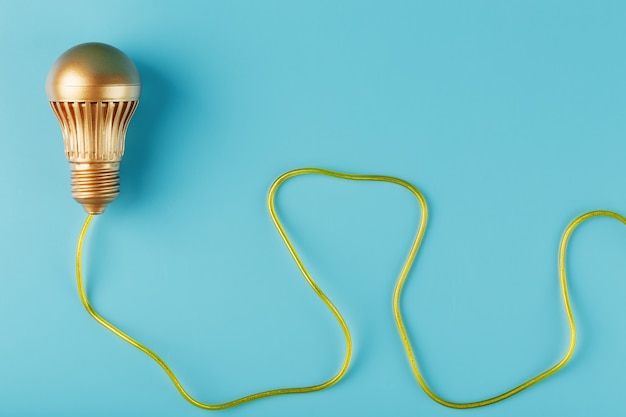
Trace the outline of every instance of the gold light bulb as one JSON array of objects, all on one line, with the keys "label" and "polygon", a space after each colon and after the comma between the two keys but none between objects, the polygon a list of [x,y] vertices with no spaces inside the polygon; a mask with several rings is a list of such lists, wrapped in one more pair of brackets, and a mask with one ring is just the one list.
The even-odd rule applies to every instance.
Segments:
[{"label": "gold light bulb", "polygon": [[119,49],[103,43],[86,43],[71,48],[58,58],[49,72],[46,84],[46,92],[52,108],[61,125],[64,139],[65,152],[71,167],[72,191],[73,198],[80,203],[88,214],[102,214],[107,205],[115,199],[119,193],[119,169],[124,150],[126,132],[130,120],[136,109],[141,90],[141,82],[137,69],[131,60]]}]

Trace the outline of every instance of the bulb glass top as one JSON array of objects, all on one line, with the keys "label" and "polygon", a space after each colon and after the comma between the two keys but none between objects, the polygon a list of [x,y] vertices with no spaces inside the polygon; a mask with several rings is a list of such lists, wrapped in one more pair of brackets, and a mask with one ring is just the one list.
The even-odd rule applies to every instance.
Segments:
[{"label": "bulb glass top", "polygon": [[46,92],[50,101],[61,102],[76,102],[131,101],[138,100],[141,92],[141,81],[136,66],[123,52],[112,46],[101,43],[84,43],[68,50],[57,59],[50,71],[46,83]]}]

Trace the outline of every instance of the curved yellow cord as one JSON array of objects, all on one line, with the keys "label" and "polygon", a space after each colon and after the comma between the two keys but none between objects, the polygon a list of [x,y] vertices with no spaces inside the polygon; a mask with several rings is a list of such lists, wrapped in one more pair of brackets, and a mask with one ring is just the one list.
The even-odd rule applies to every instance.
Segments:
[{"label": "curved yellow cord", "polygon": [[84,240],[89,227],[93,219],[93,215],[88,215],[80,233],[77,246],[76,261],[76,268],[77,284],[81,301],[88,313],[100,324],[119,337],[143,352],[157,362],[166,373],[182,396],[193,405],[203,409],[212,410],[220,410],[240,405],[254,400],[277,395],[306,393],[323,390],[337,383],[346,373],[351,359],[352,351],[352,340],[348,326],[339,311],[314,281],[303,264],[283,228],[276,214],[274,206],[274,196],[278,188],[288,177],[283,176],[276,180],[269,191],[268,202],[271,217],[294,260],[307,281],[316,293],[331,311],[342,329],[346,342],[345,356],[340,369],[333,377],[322,383],[310,386],[291,388],[283,388],[265,391],[223,403],[217,404],[204,403],[195,399],[185,390],[172,370],[157,354],[144,345],[122,331],[105,319],[91,306],[84,288],[82,276],[82,252]]},{"label": "curved yellow cord", "polygon": [[558,257],[560,286],[570,331],[570,339],[568,348],[563,358],[550,368],[531,379],[502,394],[480,401],[464,403],[452,402],[444,399],[432,391],[422,376],[403,322],[400,307],[400,300],[403,287],[408,273],[419,246],[422,234],[418,231],[393,294],[393,312],[403,345],[406,351],[410,364],[418,383],[430,398],[447,407],[459,409],[466,409],[486,406],[506,399],[528,388],[555,373],[565,366],[570,359],[574,351],[576,342],[576,329],[568,293],[566,271],[566,253],[569,240],[574,230],[584,221],[594,217],[603,216],[614,218],[626,225],[626,217],[611,211],[601,210],[586,213],[573,220],[565,230],[560,243]]},{"label": "curved yellow cord", "polygon": [[275,395],[305,393],[322,390],[335,384],[345,375],[351,359],[352,343],[348,326],[338,310],[313,280],[297,253],[277,216],[274,201],[277,190],[286,180],[299,175],[316,174],[349,180],[386,182],[396,184],[409,190],[417,199],[422,213],[416,233],[394,289],[392,305],[394,317],[400,334],[401,340],[418,383],[430,398],[443,405],[451,408],[464,409],[486,406],[506,399],[530,387],[560,370],[569,360],[574,352],[576,341],[576,330],[567,289],[565,260],[567,247],[571,235],[578,225],[591,217],[604,216],[616,219],[626,225],[626,217],[611,211],[592,211],[579,216],[568,225],[561,239],[558,256],[560,284],[570,332],[569,348],[563,358],[553,366],[535,377],[500,395],[476,402],[462,403],[452,402],[444,399],[432,391],[421,374],[413,349],[405,328],[400,307],[400,302],[403,288],[418,251],[425,232],[428,218],[428,208],[424,197],[420,191],[409,183],[401,179],[389,176],[349,174],[316,168],[303,168],[287,172],[275,180],[268,193],[268,207],[271,218],[292,257],[306,280],[315,292],[329,308],[342,328],[346,341],[346,350],[343,364],[335,376],[323,383],[307,387],[275,389],[254,394],[220,404],[209,404],[198,401],[189,395],[167,364],[154,352],[120,330],[97,313],[90,304],[83,285],[81,260],[84,239],[93,218],[90,214],[87,218],[79,235],[77,247],[76,266],[77,283],[81,301],[90,315],[103,326],[150,357],[161,366],[182,396],[193,405],[208,410],[217,410],[229,408],[255,400]]}]

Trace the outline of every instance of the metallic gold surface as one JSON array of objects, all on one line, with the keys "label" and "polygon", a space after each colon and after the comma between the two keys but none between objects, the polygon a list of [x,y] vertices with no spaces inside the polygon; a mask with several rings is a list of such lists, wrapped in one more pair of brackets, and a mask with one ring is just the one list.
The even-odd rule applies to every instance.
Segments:
[{"label": "metallic gold surface", "polygon": [[89,214],[99,214],[103,213],[107,205],[115,199],[119,193],[119,162],[105,163],[77,163],[71,162],[72,194],[75,200],[79,202]]},{"label": "metallic gold surface", "polygon": [[112,46],[101,43],[86,43],[74,47],[62,54],[55,62],[48,75],[46,83],[46,91],[50,101],[90,102],[107,101],[134,101],[139,99],[141,90],[141,83],[139,74],[133,62],[120,50]]},{"label": "metallic gold surface", "polygon": [[46,82],[46,89],[52,109],[60,123],[64,139],[65,153],[71,165],[72,177],[72,192],[74,199],[80,203],[89,214],[101,214],[109,203],[113,201],[119,193],[119,164],[124,153],[125,139],[128,125],[137,107],[141,89],[141,83],[137,69],[130,59],[121,51],[111,46],[100,43],[86,43],[72,48],[59,57],[51,69]]}]

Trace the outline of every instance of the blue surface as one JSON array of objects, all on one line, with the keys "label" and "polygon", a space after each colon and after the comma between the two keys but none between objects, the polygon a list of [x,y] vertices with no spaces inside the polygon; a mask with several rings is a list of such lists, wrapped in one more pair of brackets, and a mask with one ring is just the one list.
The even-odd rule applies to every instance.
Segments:
[{"label": "blue surface", "polygon": [[[566,350],[568,333],[557,281],[556,254],[561,232],[572,218],[593,208],[626,211],[626,82],[625,27],[626,3],[619,1],[305,1],[188,1],[170,5],[147,1],[1,1],[0,8],[0,399],[1,416],[198,416],[212,414],[185,403],[157,365],[95,323],[80,306],[74,283],[74,247],[85,213],[72,199],[59,126],[47,104],[43,82],[53,61],[67,48],[86,41],[108,42],[124,50],[137,64],[145,84],[142,102],[129,130],[122,170],[122,194],[95,223],[87,244],[86,270],[90,295],[101,313],[164,357],[196,398],[215,403],[265,389],[321,382],[338,369],[344,347],[339,328],[299,274],[272,225],[265,209],[265,194],[272,181],[286,170],[304,166],[400,176],[424,190],[432,216],[421,253],[406,288],[403,311],[426,376],[436,391],[452,401],[478,400],[507,390],[555,363]],[[279,211],[313,275],[344,314],[354,334],[355,351],[349,374],[336,387],[318,393],[266,399],[216,414],[224,416],[452,416],[618,415],[626,413],[622,397],[626,336],[621,322],[626,312],[626,228],[611,219],[591,220],[573,236],[570,253],[571,296],[580,334],[577,351],[565,370],[518,396],[484,409],[453,411],[431,401],[416,385],[390,313],[392,289],[420,214],[409,193],[392,185],[343,182],[324,178],[300,178],[286,184],[278,197]]]}]

